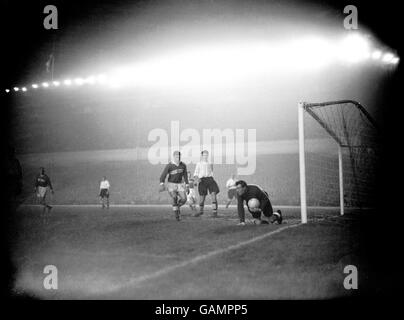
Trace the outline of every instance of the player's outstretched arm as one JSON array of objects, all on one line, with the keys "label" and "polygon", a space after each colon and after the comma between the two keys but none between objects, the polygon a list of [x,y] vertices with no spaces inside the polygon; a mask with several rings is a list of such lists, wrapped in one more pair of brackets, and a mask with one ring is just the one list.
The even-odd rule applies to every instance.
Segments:
[{"label": "player's outstretched arm", "polygon": [[184,164],[183,178],[186,185],[189,185],[187,166]]},{"label": "player's outstretched arm", "polygon": [[239,196],[237,196],[237,205],[239,220],[240,218],[240,223],[244,223],[245,225],[245,212],[244,208],[243,199]]},{"label": "player's outstretched arm", "polygon": [[160,178],[159,192],[161,192],[165,190],[165,181],[167,174],[168,176],[169,166],[171,164],[167,164],[164,169],[160,177]]}]

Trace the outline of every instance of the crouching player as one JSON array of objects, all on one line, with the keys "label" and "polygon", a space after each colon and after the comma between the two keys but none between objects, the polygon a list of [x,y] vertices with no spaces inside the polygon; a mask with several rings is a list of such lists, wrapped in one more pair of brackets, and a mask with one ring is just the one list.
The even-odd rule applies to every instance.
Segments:
[{"label": "crouching player", "polygon": [[[173,161],[169,162],[164,169],[160,177],[160,192],[161,192],[167,189],[172,199],[172,207],[177,221],[181,220],[180,219],[180,207],[186,203],[187,199],[188,182],[187,169],[186,165],[180,160],[182,154],[178,151],[173,152]],[[168,174],[168,178],[167,187],[165,187],[165,180]]]},{"label": "crouching player", "polygon": [[[245,225],[244,201],[246,202],[248,209],[252,215],[254,219],[254,224],[263,224],[276,223],[281,224],[283,219],[280,209],[274,212],[270,201],[267,192],[260,187],[256,185],[248,185],[244,180],[240,180],[236,182],[236,186],[238,206],[238,213],[240,220],[239,225]],[[249,203],[251,199],[257,199],[259,202],[258,206],[250,207]],[[266,218],[261,219],[261,214]]]}]

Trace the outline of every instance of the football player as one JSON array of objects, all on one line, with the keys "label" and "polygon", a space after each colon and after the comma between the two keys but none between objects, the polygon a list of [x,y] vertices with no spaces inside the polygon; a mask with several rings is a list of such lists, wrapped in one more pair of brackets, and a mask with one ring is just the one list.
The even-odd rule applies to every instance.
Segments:
[{"label": "football player", "polygon": [[197,198],[195,191],[195,181],[193,177],[192,176],[190,171],[188,171],[188,177],[189,187],[187,197],[187,201],[189,204],[190,208],[194,211],[196,210],[196,206]]},{"label": "football player", "polygon": [[[270,201],[267,192],[260,187],[256,185],[251,184],[247,185],[246,181],[240,180],[236,182],[236,187],[238,206],[238,213],[240,221],[239,225],[245,225],[245,220],[244,201],[248,204],[249,200],[254,199],[258,199],[259,203],[259,207],[255,208],[247,207],[254,219],[254,224],[265,224],[274,223],[281,224],[283,220],[282,214],[280,210],[274,212]],[[265,217],[264,220],[260,218],[262,214]]]},{"label": "football player", "polygon": [[40,173],[36,176],[34,183],[34,187],[35,187],[34,191],[40,204],[43,206],[43,214],[45,221],[46,219],[45,214],[47,209],[49,213],[52,208],[46,201],[46,197],[48,189],[48,187],[53,195],[54,191],[50,179],[45,173],[45,170],[42,166],[40,169]]},{"label": "football player", "polygon": [[[181,220],[180,219],[180,207],[185,204],[187,200],[187,196],[186,194],[189,187],[188,181],[187,168],[185,164],[181,160],[181,154],[178,150],[173,153],[173,160],[168,163],[164,169],[160,177],[160,192],[168,190],[169,194],[172,199],[172,207],[177,221]],[[168,181],[165,187],[165,181],[168,174]]]},{"label": "football player", "polygon": [[218,204],[217,203],[217,195],[220,191],[218,185],[213,177],[213,165],[208,161],[209,153],[207,150],[201,151],[201,161],[197,163],[194,174],[194,178],[198,181],[199,203],[200,211],[193,216],[201,216],[204,212],[204,204],[206,196],[209,192],[212,198],[212,203],[213,217],[217,217]]},{"label": "football player", "polygon": [[106,206],[107,209],[109,209],[109,194],[110,184],[105,175],[100,183],[100,191],[99,195],[101,200],[102,208],[103,210]]},{"label": "football player", "polygon": [[236,198],[237,193],[236,190],[236,183],[235,176],[233,173],[229,179],[226,183],[226,187],[228,190],[226,208],[228,208],[234,198]]}]

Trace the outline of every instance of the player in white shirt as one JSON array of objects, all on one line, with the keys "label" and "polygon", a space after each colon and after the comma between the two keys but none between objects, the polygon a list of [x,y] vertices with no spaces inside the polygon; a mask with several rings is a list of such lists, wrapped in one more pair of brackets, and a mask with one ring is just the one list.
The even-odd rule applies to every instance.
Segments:
[{"label": "player in white shirt", "polygon": [[234,198],[236,198],[237,194],[236,189],[236,181],[235,179],[236,177],[233,173],[229,179],[228,179],[226,183],[226,187],[228,191],[228,199],[226,204],[226,208],[228,208]]},{"label": "player in white shirt", "polygon": [[207,150],[201,151],[201,161],[197,163],[194,174],[195,180],[199,181],[198,182],[199,202],[200,211],[193,216],[201,216],[204,212],[204,204],[206,196],[208,192],[211,194],[212,199],[212,203],[213,217],[217,217],[217,211],[218,207],[217,202],[217,195],[220,191],[218,185],[213,177],[213,165],[208,161],[209,153]]},{"label": "player in white shirt", "polygon": [[110,184],[105,175],[100,183],[100,191],[99,195],[101,200],[102,208],[103,210],[106,206],[107,209],[109,209],[109,194]]}]

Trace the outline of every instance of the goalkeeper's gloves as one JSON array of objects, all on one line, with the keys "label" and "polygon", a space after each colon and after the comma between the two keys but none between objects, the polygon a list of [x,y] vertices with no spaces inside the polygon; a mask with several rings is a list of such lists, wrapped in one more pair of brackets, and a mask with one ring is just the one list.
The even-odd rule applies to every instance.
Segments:
[{"label": "goalkeeper's gloves", "polygon": [[160,183],[159,188],[159,192],[161,192],[165,191],[165,185],[162,181],[162,183]]}]

